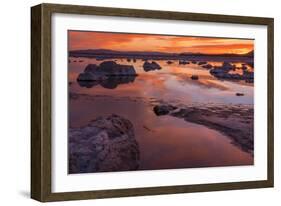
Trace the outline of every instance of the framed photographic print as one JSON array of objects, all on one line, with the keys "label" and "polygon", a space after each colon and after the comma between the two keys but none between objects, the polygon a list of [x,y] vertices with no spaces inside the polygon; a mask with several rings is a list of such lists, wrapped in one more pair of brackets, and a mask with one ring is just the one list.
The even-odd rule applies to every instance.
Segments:
[{"label": "framed photographic print", "polygon": [[31,141],[31,197],[42,202],[67,200],[195,192],[273,187],[274,172],[273,161],[273,19],[269,18],[174,12],[50,4],[41,4],[31,8],[31,55],[32,61],[31,104],[32,116]]}]

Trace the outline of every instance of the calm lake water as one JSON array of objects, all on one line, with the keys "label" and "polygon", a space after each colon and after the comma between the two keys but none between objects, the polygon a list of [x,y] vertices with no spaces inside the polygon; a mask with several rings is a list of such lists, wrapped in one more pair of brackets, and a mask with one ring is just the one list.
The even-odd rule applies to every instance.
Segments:
[{"label": "calm lake water", "polygon": [[[93,99],[70,99],[69,104],[69,126],[74,128],[87,125],[90,121],[100,116],[107,116],[113,113],[117,114],[131,121],[134,126],[136,139],[139,145],[140,153],[140,169],[161,169],[178,168],[243,165],[248,165],[253,164],[253,156],[243,151],[238,147],[231,143],[231,139],[217,131],[198,124],[191,123],[175,117],[167,116],[156,116],[153,110],[153,106],[148,103],[159,100],[167,102],[186,104],[193,103],[244,104],[253,104],[253,84],[243,82],[221,81],[210,75],[209,70],[203,68],[196,64],[180,65],[175,61],[171,64],[167,64],[166,60],[155,61],[161,65],[162,69],[155,71],[145,72],[142,66],[144,62],[140,60],[128,62],[126,59],[115,59],[116,63],[123,64],[133,65],[139,76],[105,82],[95,85],[80,86],[76,81],[77,76],[81,73],[88,64],[99,64],[103,61],[98,61],[93,58],[70,58],[69,69],[69,92],[92,95]],[[199,80],[194,81],[189,78],[194,74],[199,75]],[[223,62],[208,62],[214,65],[221,65]],[[237,92],[246,94],[243,96],[235,96]],[[241,65],[242,62],[236,65]]]}]

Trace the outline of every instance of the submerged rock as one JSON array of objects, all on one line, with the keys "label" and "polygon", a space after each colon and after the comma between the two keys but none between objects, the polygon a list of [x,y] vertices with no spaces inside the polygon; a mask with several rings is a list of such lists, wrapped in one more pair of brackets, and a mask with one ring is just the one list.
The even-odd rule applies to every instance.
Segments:
[{"label": "submerged rock", "polygon": [[73,174],[76,173],[105,172],[120,171],[137,170],[139,166],[140,155],[138,143],[135,138],[133,125],[130,121],[120,116],[114,114],[107,117],[100,117],[90,122],[87,126],[79,128],[71,128],[69,131],[69,173]]},{"label": "submerged rock", "polygon": [[158,70],[162,69],[161,66],[154,61],[153,60],[150,64],[148,61],[144,61],[146,62],[143,64],[144,71],[147,71],[145,72],[149,71]]}]

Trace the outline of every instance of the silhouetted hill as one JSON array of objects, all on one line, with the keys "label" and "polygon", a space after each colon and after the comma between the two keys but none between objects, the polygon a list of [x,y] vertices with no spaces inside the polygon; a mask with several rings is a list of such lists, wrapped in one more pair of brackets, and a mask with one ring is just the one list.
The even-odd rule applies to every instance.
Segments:
[{"label": "silhouetted hill", "polygon": [[236,58],[234,59],[241,58],[245,58],[249,59],[253,58],[254,52],[255,51],[251,51],[245,54],[231,54],[227,53],[223,54],[214,54],[194,53],[188,52],[176,53],[172,53],[151,51],[118,51],[103,49],[87,49],[85,50],[75,50],[69,51],[69,56],[72,57],[90,57],[103,59],[112,58],[132,58],[153,59],[181,59],[190,58],[188,59],[197,58],[208,58],[208,59],[216,57],[219,58]]}]

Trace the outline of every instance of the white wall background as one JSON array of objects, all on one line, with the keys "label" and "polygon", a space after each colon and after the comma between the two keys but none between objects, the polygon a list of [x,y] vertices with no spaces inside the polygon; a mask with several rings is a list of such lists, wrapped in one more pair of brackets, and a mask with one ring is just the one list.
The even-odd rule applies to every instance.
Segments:
[{"label": "white wall background", "polygon": [[[1,129],[0,162],[1,166],[0,173],[0,201],[1,205],[40,205],[36,201],[29,199],[30,169],[30,7],[37,4],[41,3],[41,1],[33,0],[26,1],[18,0],[7,0],[1,2],[0,11],[1,18],[0,47],[1,77],[0,81],[1,87],[0,113]],[[281,121],[280,114],[281,96],[279,90],[281,86],[281,73],[279,68],[281,64],[281,49],[280,45],[281,31],[281,14],[280,10],[281,2],[274,0],[171,0],[117,0],[84,0],[82,1],[68,0],[46,1],[46,3],[61,3],[116,7],[148,9],[224,14],[237,15],[264,16],[275,18],[275,126],[275,188],[266,189],[244,190],[171,195],[153,196],[126,198],[120,198],[101,200],[95,200],[47,203],[47,205],[106,205],[124,206],[129,205],[178,205],[214,205],[218,206],[223,205],[231,206],[244,205],[280,205],[281,195],[281,129],[280,125]]]}]

